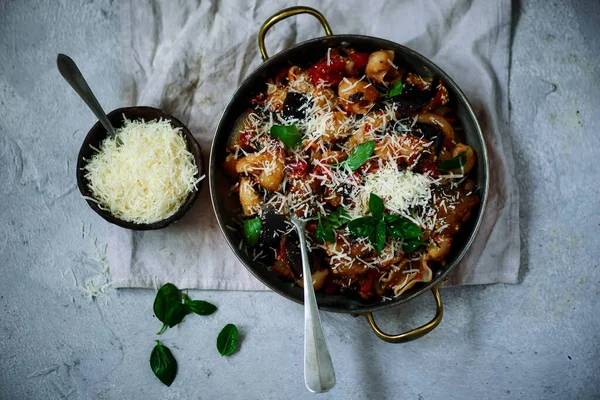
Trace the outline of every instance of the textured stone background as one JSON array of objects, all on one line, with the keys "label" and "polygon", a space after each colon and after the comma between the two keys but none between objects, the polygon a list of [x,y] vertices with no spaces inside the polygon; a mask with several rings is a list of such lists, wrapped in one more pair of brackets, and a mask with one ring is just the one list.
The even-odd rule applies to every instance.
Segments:
[{"label": "textured stone background", "polygon": [[[191,292],[192,297],[208,299],[219,306],[219,312],[207,318],[189,317],[184,323],[162,335],[161,340],[173,350],[181,368],[173,387],[165,388],[152,374],[147,361],[160,323],[151,314],[152,290],[112,290],[107,298],[89,302],[81,293],[87,279],[102,282],[101,264],[96,260],[106,241],[106,223],[93,213],[79,196],[75,186],[74,165],[79,145],[95,118],[61,78],[54,65],[57,52],[66,52],[76,60],[106,110],[119,107],[120,75],[118,2],[109,0],[87,1],[0,1],[0,399],[93,398],[125,399],[218,398],[276,399],[313,397],[304,389],[302,369],[302,307],[271,293],[225,292]],[[320,398],[493,399],[591,399],[600,397],[600,320],[598,316],[600,273],[600,199],[599,195],[600,93],[600,4],[596,1],[566,1],[529,0],[515,3],[513,48],[510,86],[512,118],[511,127],[521,195],[522,278],[520,284],[444,289],[445,317],[440,327],[423,339],[404,345],[388,345],[376,339],[363,319],[325,313],[323,319],[338,378],[336,389]],[[424,322],[433,313],[433,299],[425,295],[409,306],[380,313],[377,318],[388,331],[400,331]],[[243,339],[239,351],[230,358],[220,358],[215,348],[215,337],[222,326],[232,321],[240,327]]]}]

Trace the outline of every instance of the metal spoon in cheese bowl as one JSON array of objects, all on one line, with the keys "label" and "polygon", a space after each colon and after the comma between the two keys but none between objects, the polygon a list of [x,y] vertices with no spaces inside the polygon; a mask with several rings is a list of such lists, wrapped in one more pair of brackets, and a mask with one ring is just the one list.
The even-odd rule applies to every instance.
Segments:
[{"label": "metal spoon in cheese bowl", "polygon": [[116,132],[106,114],[93,93],[74,61],[71,58],[64,54],[58,54],[57,59],[57,66],[59,71],[63,77],[71,86],[96,116],[108,133],[109,136],[116,137]]},{"label": "metal spoon in cheese bowl", "polygon": [[176,118],[156,108],[142,106],[121,108],[105,113],[73,60],[64,54],[59,54],[57,60],[59,72],[100,120],[90,130],[84,140],[78,155],[76,175],[79,190],[91,208],[107,221],[125,228],[135,230],[161,229],[177,221],[190,209],[197,198],[204,175],[202,152],[199,145],[189,130]]}]

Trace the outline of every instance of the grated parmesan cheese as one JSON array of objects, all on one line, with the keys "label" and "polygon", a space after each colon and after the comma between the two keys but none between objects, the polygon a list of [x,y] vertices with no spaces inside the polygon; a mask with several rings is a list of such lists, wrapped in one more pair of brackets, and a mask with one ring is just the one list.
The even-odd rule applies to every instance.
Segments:
[{"label": "grated parmesan cheese", "polygon": [[123,127],[117,130],[117,137],[104,139],[99,150],[85,166],[86,176],[89,182],[89,187],[96,201],[113,215],[125,221],[137,223],[153,223],[170,217],[180,208],[189,194],[197,189],[197,185],[204,177],[196,178],[198,171],[193,155],[188,151],[186,142],[179,129],[173,128],[167,120],[156,120],[149,122],[138,120],[131,121],[126,119]]},{"label": "grated parmesan cheese", "polygon": [[360,194],[360,206],[364,209],[368,209],[368,204],[370,193],[375,193],[383,199],[386,208],[412,220],[410,211],[417,207],[424,207],[428,205],[432,197],[431,187],[433,182],[429,176],[425,174],[416,173],[408,169],[400,171],[394,165],[386,165],[385,167],[366,177],[364,187]]}]

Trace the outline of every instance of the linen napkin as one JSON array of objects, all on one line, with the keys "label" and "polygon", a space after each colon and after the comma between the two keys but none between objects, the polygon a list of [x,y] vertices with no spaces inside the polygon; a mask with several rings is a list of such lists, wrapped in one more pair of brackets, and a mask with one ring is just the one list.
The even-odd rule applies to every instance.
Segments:
[{"label": "linen napkin", "polygon": [[[518,196],[508,122],[508,68],[509,64],[510,0],[384,1],[313,1],[219,0],[206,1],[192,0],[121,0],[121,39],[123,66],[123,105],[144,105],[158,107],[174,115],[187,125],[199,141],[207,161],[212,138],[221,113],[242,80],[261,63],[256,37],[260,25],[270,16],[281,9],[295,5],[306,5],[319,9],[328,20],[334,33],[353,33],[385,38],[408,46],[432,59],[454,79],[470,99],[480,120],[488,145],[491,169],[488,205],[480,231],[469,252],[446,283],[451,285],[517,282],[519,265],[519,245]],[[209,199],[208,183],[204,182],[199,198],[194,208],[177,224],[159,231],[134,232],[110,225],[108,251],[113,285],[117,287],[148,287],[169,281],[182,288],[237,290],[262,290],[266,288],[245,269],[230,250],[218,228]],[[318,21],[309,15],[300,15],[282,21],[269,31],[266,41],[269,54],[273,54],[296,43],[325,34]]]}]

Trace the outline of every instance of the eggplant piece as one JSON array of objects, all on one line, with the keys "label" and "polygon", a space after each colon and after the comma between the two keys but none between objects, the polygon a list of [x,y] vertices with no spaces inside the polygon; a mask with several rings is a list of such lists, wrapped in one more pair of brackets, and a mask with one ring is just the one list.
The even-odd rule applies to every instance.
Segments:
[{"label": "eggplant piece", "polygon": [[277,248],[280,243],[282,235],[290,228],[290,223],[286,218],[286,217],[271,208],[265,208],[261,216],[262,229],[260,235],[260,243],[269,248]]},{"label": "eggplant piece", "polygon": [[307,113],[310,108],[310,99],[305,95],[301,93],[297,92],[288,92],[284,101],[282,112],[282,117],[286,119],[296,119],[301,120],[306,118]]},{"label": "eggplant piece", "polygon": [[[281,260],[289,266],[296,279],[300,279],[303,275],[302,272],[302,261],[298,235],[296,231],[292,231],[292,232],[282,235],[279,250]],[[309,263],[311,274],[321,270],[326,269],[324,262],[325,253],[319,249],[314,249],[308,253]]]},{"label": "eggplant piece", "polygon": [[439,154],[443,144],[444,140],[444,136],[443,132],[432,125],[423,123],[415,123],[415,128],[412,132],[413,135],[422,138],[424,138],[430,141],[433,141],[433,145],[436,154]]},{"label": "eggplant piece", "polygon": [[434,94],[433,90],[420,90],[417,86],[409,84],[404,84],[402,93],[391,98],[394,104],[394,109],[399,115],[399,117],[406,117],[410,114],[419,110],[430,101]]},{"label": "eggplant piece", "polygon": [[[298,235],[296,231],[293,231],[288,234],[281,235],[280,248],[280,256],[282,260],[290,269],[296,278],[299,278],[303,276],[302,261]],[[311,260],[309,256],[309,263]]]}]

